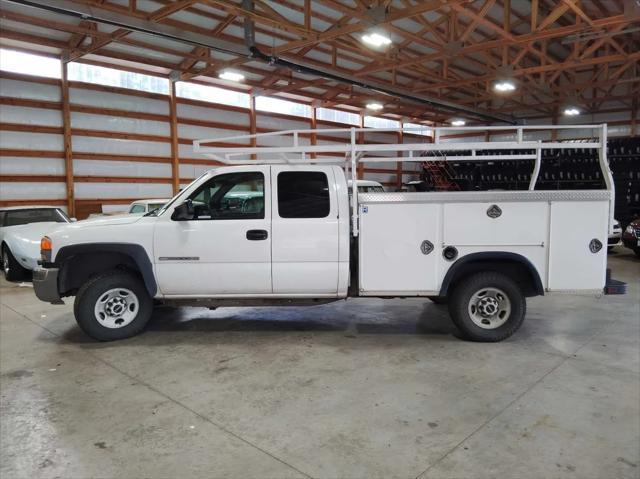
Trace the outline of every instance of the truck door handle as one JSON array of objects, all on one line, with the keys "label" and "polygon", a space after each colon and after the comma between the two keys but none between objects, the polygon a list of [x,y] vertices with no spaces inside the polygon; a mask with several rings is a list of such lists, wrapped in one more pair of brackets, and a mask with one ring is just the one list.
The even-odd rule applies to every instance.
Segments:
[{"label": "truck door handle", "polygon": [[268,232],[265,230],[249,230],[246,232],[246,236],[247,240],[255,241],[266,240],[268,237]]}]

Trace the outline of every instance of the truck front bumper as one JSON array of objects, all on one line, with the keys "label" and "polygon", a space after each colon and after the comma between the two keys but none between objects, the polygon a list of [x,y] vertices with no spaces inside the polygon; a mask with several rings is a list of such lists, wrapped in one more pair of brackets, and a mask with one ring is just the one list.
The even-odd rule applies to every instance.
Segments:
[{"label": "truck front bumper", "polygon": [[40,300],[54,304],[64,304],[58,292],[58,278],[59,268],[36,268],[33,272],[33,286],[36,295]]}]

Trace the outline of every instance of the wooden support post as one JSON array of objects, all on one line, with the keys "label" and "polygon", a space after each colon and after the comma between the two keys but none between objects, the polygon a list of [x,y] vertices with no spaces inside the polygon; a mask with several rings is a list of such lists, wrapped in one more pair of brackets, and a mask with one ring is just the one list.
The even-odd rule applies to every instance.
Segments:
[{"label": "wooden support post", "polygon": [[172,180],[173,195],[177,194],[180,189],[180,175],[179,154],[179,150],[177,120],[177,115],[176,92],[175,82],[171,81],[170,88],[169,104],[170,108],[170,126],[171,148]]},{"label": "wooden support post", "polygon": [[[250,134],[255,135],[257,131],[256,99],[255,95],[252,89],[250,93],[249,104],[249,122]],[[250,147],[257,147],[257,138],[253,137],[250,142]],[[250,159],[254,160],[257,159],[256,154],[252,154]]]},{"label": "wooden support post", "polygon": [[[358,165],[357,176],[358,179],[364,179],[364,163],[361,161]],[[364,132],[360,132],[357,137],[357,144],[363,144],[365,140],[365,136]],[[365,116],[364,111],[361,111],[359,117],[360,121],[359,122],[359,127],[364,129],[364,118]],[[352,185],[352,188],[357,188],[357,185]]]},{"label": "wooden support post", "polygon": [[636,97],[635,96],[632,102],[631,116],[630,129],[630,136],[634,138],[637,134],[637,127],[638,105],[638,98]]},{"label": "wooden support post", "polygon": [[[402,187],[403,177],[403,162],[396,162],[396,191],[400,191]],[[397,134],[397,142],[402,145],[404,136],[403,130],[400,130]],[[404,156],[404,152],[397,152],[398,156]],[[401,126],[402,128],[405,122],[401,121]]]},{"label": "wooden support post", "polygon": [[67,63],[62,62],[61,73],[61,94],[62,108],[63,130],[64,155],[65,165],[65,173],[67,204],[67,211],[69,216],[72,217],[76,216],[74,185],[73,158],[70,111],[69,88],[67,74]]},{"label": "wooden support post", "polygon": [[[317,109],[314,103],[311,108],[310,128],[315,131],[311,135],[310,142],[311,145],[317,145],[317,136],[315,130],[317,129]],[[316,153],[311,153],[311,158],[316,159]]]}]

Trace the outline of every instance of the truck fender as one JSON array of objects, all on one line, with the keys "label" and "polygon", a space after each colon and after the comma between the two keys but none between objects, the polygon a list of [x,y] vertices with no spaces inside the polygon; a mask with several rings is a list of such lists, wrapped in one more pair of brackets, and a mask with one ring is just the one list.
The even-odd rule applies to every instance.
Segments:
[{"label": "truck fender", "polygon": [[544,295],[544,288],[539,273],[533,264],[525,257],[516,253],[495,251],[497,252],[484,252],[472,253],[464,256],[457,260],[448,270],[443,280],[440,291],[440,296],[446,296],[452,283],[459,273],[464,267],[476,262],[480,262],[485,263],[489,262],[502,263],[507,262],[520,264],[528,271],[532,281],[533,291],[538,295]]},{"label": "truck fender", "polygon": [[133,260],[139,270],[146,287],[151,297],[154,297],[157,291],[157,285],[154,274],[152,264],[144,247],[138,244],[122,243],[86,243],[73,245],[63,246],[57,253],[54,261],[62,268],[66,260],[74,256],[82,254],[93,254],[118,253],[127,256]]}]

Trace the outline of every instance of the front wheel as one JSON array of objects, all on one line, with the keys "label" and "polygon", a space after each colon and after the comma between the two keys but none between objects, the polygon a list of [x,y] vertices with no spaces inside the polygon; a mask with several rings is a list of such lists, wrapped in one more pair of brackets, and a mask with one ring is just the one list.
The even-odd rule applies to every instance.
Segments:
[{"label": "front wheel", "polygon": [[20,265],[18,261],[14,256],[8,246],[4,245],[2,248],[2,266],[3,272],[7,281],[16,281],[21,280],[26,278],[29,272],[29,271]]},{"label": "front wheel", "polygon": [[74,312],[77,323],[84,332],[94,339],[101,341],[108,341],[128,338],[141,332],[149,321],[153,308],[153,301],[141,280],[132,274],[123,271],[115,270],[103,273],[92,278],[80,288],[76,296],[74,304]]},{"label": "front wheel", "polygon": [[518,330],[524,319],[526,311],[526,299],[516,282],[506,275],[496,272],[482,272],[469,277],[457,284],[449,301],[449,312],[454,323],[461,332],[464,338],[472,341],[489,342],[496,342],[506,339]]}]

